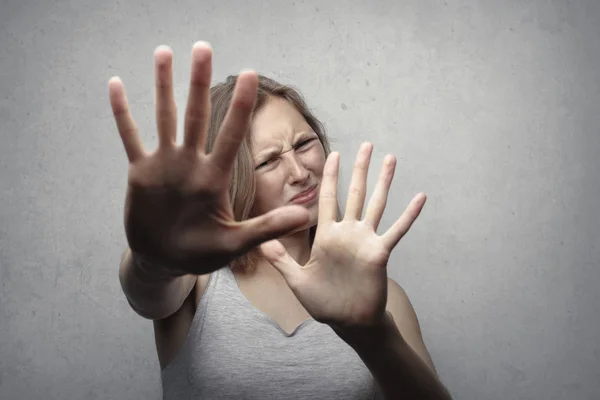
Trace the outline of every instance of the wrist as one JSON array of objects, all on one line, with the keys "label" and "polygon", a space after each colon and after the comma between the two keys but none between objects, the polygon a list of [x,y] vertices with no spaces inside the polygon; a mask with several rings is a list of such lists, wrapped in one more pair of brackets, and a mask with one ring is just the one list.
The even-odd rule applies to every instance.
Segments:
[{"label": "wrist", "polygon": [[131,250],[132,267],[134,272],[141,280],[152,281],[161,281],[170,280],[185,275],[186,273],[175,267],[168,265],[146,256]]},{"label": "wrist", "polygon": [[393,318],[390,312],[386,310],[386,311],[380,320],[376,323],[368,326],[338,327],[332,327],[339,337],[352,346],[379,346],[383,343],[389,340],[390,336],[395,336],[397,332],[397,328]]}]

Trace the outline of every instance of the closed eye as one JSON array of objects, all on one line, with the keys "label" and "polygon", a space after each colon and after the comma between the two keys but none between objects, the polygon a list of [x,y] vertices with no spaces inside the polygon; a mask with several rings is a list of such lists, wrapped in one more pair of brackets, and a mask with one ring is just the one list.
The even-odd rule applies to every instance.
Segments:
[{"label": "closed eye", "polygon": [[308,139],[303,141],[299,143],[296,147],[302,147],[306,145],[316,139],[314,138],[310,138],[312,139]]},{"label": "closed eye", "polygon": [[256,165],[256,169],[262,168],[262,167],[266,166],[273,161],[274,161],[274,158],[270,158],[272,159],[269,159],[262,163],[257,166]]},{"label": "closed eye", "polygon": [[[268,166],[271,162],[275,161],[277,157],[273,157],[256,166],[255,169],[257,170],[263,167]],[[318,139],[314,138],[310,138],[299,143],[294,147],[298,148],[302,148],[306,146],[311,142]]]}]

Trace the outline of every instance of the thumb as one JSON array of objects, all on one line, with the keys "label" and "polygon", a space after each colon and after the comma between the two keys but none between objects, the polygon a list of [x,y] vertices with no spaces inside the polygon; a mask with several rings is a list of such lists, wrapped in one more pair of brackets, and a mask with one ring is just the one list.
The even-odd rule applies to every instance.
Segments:
[{"label": "thumb", "polygon": [[281,274],[289,285],[292,281],[299,269],[299,266],[293,258],[289,254],[283,245],[277,240],[270,240],[260,245],[260,249],[265,257]]},{"label": "thumb", "polygon": [[240,234],[241,240],[246,251],[255,247],[266,241],[280,237],[300,228],[308,222],[309,218],[309,214],[305,207],[294,205],[292,206],[285,206],[272,210],[265,214],[246,220],[242,222],[242,229]]}]

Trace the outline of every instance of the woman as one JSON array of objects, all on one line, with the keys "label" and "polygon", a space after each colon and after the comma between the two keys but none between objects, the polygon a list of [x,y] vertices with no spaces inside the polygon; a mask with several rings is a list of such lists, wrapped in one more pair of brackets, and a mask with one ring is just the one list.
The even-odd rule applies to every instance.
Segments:
[{"label": "woman", "polygon": [[110,102],[129,161],[128,186],[125,208],[125,226],[129,247],[122,257],[119,274],[124,293],[135,312],[153,321],[165,399],[317,398],[321,399],[408,398],[451,398],[437,375],[422,339],[414,310],[400,285],[387,277],[386,268],[391,251],[414,222],[425,203],[425,194],[418,194],[395,224],[384,235],[376,235],[395,168],[395,157],[386,156],[376,188],[361,220],[372,144],[363,143],[357,156],[344,216],[339,212],[337,200],[338,153],[331,152],[323,128],[296,91],[247,70],[210,90],[212,50],[207,43],[199,42],[193,46],[191,81],[182,145],[176,144],[176,110],[172,86],[172,52],[163,45],[155,50],[156,108],[159,145],[154,153],[144,151],[121,81],[116,76],[109,81]]}]

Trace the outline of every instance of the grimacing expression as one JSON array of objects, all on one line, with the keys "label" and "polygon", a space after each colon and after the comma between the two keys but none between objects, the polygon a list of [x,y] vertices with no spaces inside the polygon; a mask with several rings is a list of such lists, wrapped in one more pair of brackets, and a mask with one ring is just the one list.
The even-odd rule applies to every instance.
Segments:
[{"label": "grimacing expression", "polygon": [[251,125],[252,153],[254,161],[256,190],[251,216],[260,215],[279,207],[293,204],[292,198],[316,185],[317,195],[315,199],[303,204],[309,211],[309,224],[304,229],[317,224],[318,208],[318,194],[324,165],[326,159],[324,149],[317,135],[296,108],[283,98],[275,97],[270,97],[260,110],[255,115]]}]

